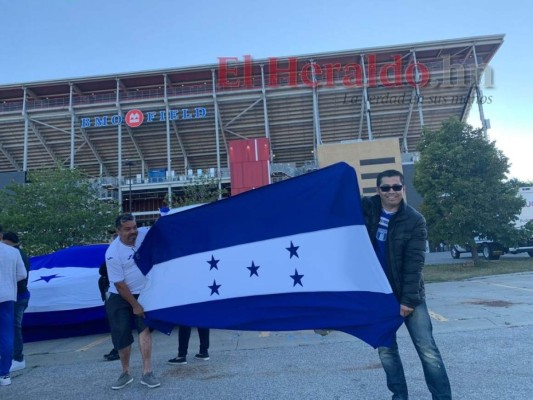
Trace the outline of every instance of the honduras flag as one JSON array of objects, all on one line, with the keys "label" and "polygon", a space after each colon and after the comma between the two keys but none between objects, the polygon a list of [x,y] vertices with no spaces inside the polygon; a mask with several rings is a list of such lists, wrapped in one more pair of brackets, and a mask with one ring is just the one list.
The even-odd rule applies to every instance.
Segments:
[{"label": "honduras flag", "polygon": [[25,312],[23,320],[23,331],[25,341],[45,340],[105,332],[109,330],[105,310],[98,287],[99,269],[105,259],[106,244],[93,244],[95,245],[75,246],[59,250],[50,254],[30,258],[30,268],[28,286],[31,296],[28,307]]},{"label": "honduras flag", "polygon": [[230,198],[160,218],[150,230],[135,257],[138,266],[149,279],[139,298],[149,325],[169,334],[175,325],[236,330],[271,331],[317,329],[334,329],[354,335],[375,347],[388,344],[403,320],[400,315],[400,308],[371,245],[364,222],[356,174],[353,168],[342,162],[301,176],[246,192]]}]

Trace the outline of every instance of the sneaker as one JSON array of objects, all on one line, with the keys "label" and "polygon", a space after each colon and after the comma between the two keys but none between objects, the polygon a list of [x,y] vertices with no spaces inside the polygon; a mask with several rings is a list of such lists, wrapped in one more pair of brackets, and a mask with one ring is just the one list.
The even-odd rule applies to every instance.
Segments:
[{"label": "sneaker", "polygon": [[198,359],[204,360],[206,361],[210,359],[210,357],[208,353],[199,353],[195,355],[195,358]]},{"label": "sneaker", "polygon": [[104,355],[104,359],[108,361],[113,361],[118,360],[120,359],[119,354],[117,350],[113,349],[108,354]]},{"label": "sneaker", "polygon": [[26,368],[26,365],[25,360],[20,361],[12,360],[12,364],[10,370],[10,372],[12,372],[24,369]]},{"label": "sneaker", "polygon": [[0,379],[0,386],[6,386],[11,384],[11,379],[9,375],[5,375],[7,376],[1,376]]},{"label": "sneaker", "polygon": [[126,385],[130,384],[134,380],[129,373],[123,372],[115,383],[113,384],[112,389],[116,390],[124,388]]},{"label": "sneaker", "polygon": [[187,364],[186,357],[176,357],[167,361],[168,364],[173,365],[183,365]]},{"label": "sneaker", "polygon": [[155,388],[160,386],[160,383],[154,375],[153,372],[149,372],[145,374],[144,373],[140,382],[140,383],[150,388]]}]

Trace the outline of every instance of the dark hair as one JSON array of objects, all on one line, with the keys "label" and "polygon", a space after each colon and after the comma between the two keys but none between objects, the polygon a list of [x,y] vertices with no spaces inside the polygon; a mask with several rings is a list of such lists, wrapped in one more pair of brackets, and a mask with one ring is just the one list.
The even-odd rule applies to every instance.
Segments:
[{"label": "dark hair", "polygon": [[15,245],[19,244],[20,240],[18,236],[15,232],[9,231],[8,231],[3,234],[3,240],[7,240],[12,242]]},{"label": "dark hair", "polygon": [[123,223],[126,222],[131,221],[135,221],[135,217],[131,214],[130,213],[126,213],[118,216],[115,221],[115,224],[116,228],[120,228]]},{"label": "dark hair", "polygon": [[391,169],[390,170],[386,170],[378,174],[376,180],[376,185],[378,188],[381,184],[382,179],[386,177],[399,177],[402,185],[404,184],[404,178],[403,174],[399,171]]}]

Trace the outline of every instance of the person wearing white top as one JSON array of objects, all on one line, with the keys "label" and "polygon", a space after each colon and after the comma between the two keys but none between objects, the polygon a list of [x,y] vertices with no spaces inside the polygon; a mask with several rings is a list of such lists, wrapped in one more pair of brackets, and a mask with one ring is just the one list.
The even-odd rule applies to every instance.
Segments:
[{"label": "person wearing white top", "polygon": [[[14,305],[17,298],[17,282],[27,278],[27,272],[20,254],[18,250],[4,243],[0,242],[0,386],[5,386],[11,384],[11,379],[9,374],[11,366],[14,347]],[[0,241],[2,238],[2,230],[0,226]]]},{"label": "person wearing white top", "polygon": [[112,385],[112,389],[121,389],[133,381],[129,370],[130,364],[131,346],[134,341],[131,328],[133,322],[139,335],[139,344],[143,366],[142,384],[150,388],[159,387],[160,383],[154,375],[151,366],[151,353],[152,347],[151,330],[144,322],[144,309],[137,299],[140,292],[146,283],[146,279],[135,263],[134,254],[142,243],[149,228],[138,228],[134,216],[130,214],[123,214],[117,218],[115,222],[117,237],[110,245],[105,256],[110,284],[109,297],[106,303],[106,309],[111,329],[111,334],[114,347],[118,350],[122,368],[122,373],[116,382]]}]

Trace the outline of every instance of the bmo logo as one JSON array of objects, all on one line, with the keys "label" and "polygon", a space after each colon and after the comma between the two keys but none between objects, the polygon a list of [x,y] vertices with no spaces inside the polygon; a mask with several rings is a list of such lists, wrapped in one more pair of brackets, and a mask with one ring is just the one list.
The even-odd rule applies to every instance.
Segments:
[{"label": "bmo logo", "polygon": [[119,114],[109,116],[109,115],[81,118],[81,128],[85,129],[90,128],[103,127],[112,125],[114,126],[121,125],[124,121],[128,127],[135,128],[145,123],[172,121],[181,121],[185,122],[196,119],[202,119],[207,118],[208,113],[205,107],[195,107],[193,108],[174,109],[155,111],[148,111],[145,113],[138,109],[132,109],[123,117]]},{"label": "bmo logo", "polygon": [[138,109],[129,110],[125,117],[125,121],[127,125],[133,128],[140,126],[143,123],[144,117],[143,113],[139,110]]}]

